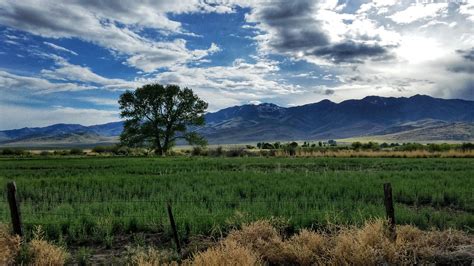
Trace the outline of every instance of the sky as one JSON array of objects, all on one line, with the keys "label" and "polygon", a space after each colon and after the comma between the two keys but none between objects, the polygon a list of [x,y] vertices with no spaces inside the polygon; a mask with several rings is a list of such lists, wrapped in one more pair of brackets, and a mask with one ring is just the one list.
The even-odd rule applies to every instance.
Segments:
[{"label": "sky", "polygon": [[209,104],[209,112],[236,105],[269,102],[286,107],[306,104],[328,99],[335,102],[362,98],[369,95],[407,97],[417,94],[425,94],[435,97],[474,100],[474,0],[376,0],[372,1],[360,0],[297,0],[293,1],[275,0],[188,0],[184,1],[170,0],[141,1],[85,0],[58,1],[50,0],[0,0],[0,129],[43,126],[59,123],[99,124],[119,120],[118,96],[127,90],[132,90],[149,83],[174,84],[192,89]]}]

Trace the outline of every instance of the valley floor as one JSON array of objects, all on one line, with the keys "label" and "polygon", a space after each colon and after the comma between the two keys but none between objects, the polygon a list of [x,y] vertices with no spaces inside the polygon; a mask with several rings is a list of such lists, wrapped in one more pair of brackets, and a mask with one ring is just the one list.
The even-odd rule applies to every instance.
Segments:
[{"label": "valley floor", "polygon": [[[404,225],[410,224],[422,229],[434,228],[443,230],[453,228],[472,236],[474,225],[474,178],[474,162],[472,158],[277,158],[254,157],[242,158],[179,157],[158,158],[148,157],[66,157],[36,158],[0,158],[0,185],[4,187],[11,180],[16,181],[26,239],[32,239],[36,226],[41,225],[44,238],[76,250],[83,246],[112,251],[118,246],[151,244],[173,249],[173,238],[166,207],[170,201],[180,240],[187,247],[201,237],[218,238],[245,224],[264,219],[284,222],[287,232],[296,232],[300,229],[325,230],[335,225],[350,225],[361,226],[371,219],[384,217],[385,213],[383,202],[383,183],[392,183],[397,224]],[[0,223],[9,224],[10,218],[5,193],[3,189],[0,205]]]}]

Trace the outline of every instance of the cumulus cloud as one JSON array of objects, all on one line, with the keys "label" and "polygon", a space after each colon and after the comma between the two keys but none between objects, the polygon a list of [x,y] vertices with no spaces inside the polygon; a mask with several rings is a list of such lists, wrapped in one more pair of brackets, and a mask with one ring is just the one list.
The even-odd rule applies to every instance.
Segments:
[{"label": "cumulus cloud", "polygon": [[412,23],[417,21],[431,19],[438,16],[441,13],[445,11],[448,7],[448,3],[432,3],[428,5],[419,3],[420,4],[414,4],[401,11],[395,13],[388,17],[397,23],[401,24],[405,24]]},{"label": "cumulus cloud", "polygon": [[[314,95],[324,95],[325,89],[329,89],[333,93],[329,95],[332,99],[341,100],[354,97],[358,98],[373,94],[387,96],[407,96],[418,93],[422,93],[444,98],[457,97],[473,100],[473,66],[471,61],[474,31],[474,25],[470,19],[471,3],[453,2],[420,4],[413,1],[372,1],[362,4],[356,12],[348,13],[335,1],[332,5],[326,1],[296,1],[307,7],[286,13],[285,20],[269,20],[261,14],[268,10],[264,7],[258,7],[249,18],[249,22],[254,22],[263,33],[255,38],[263,51],[291,55],[294,60],[304,60],[338,73],[337,83],[320,86]],[[283,31],[291,31],[283,27],[293,14],[295,22],[306,17],[308,21],[301,23],[303,30],[306,24],[310,30],[324,37],[314,42],[313,46],[288,46],[283,50],[272,44],[285,43],[279,39],[288,35]],[[294,103],[301,101],[306,102],[306,98],[295,97]],[[305,34],[297,35],[301,39],[301,43],[305,44]],[[283,2],[277,1],[277,5]]]},{"label": "cumulus cloud", "polygon": [[201,1],[157,1],[75,1],[61,2],[45,0],[40,3],[32,0],[18,1],[12,0],[0,1],[0,24],[41,36],[53,38],[78,38],[101,46],[129,57],[126,61],[129,65],[145,71],[152,71],[160,67],[167,67],[171,64],[181,64],[194,60],[200,59],[215,51],[215,43],[207,50],[187,50],[184,39],[178,39],[168,42],[158,42],[140,35],[140,30],[148,27],[166,34],[186,34],[180,23],[169,19],[166,13],[205,12],[231,12],[231,9],[219,8],[221,5],[214,5]]},{"label": "cumulus cloud", "polygon": [[[321,1],[302,0],[298,1],[279,1],[265,2],[255,6],[251,13],[247,17],[248,23],[255,23],[257,28],[263,32],[254,39],[258,41],[261,52],[272,53],[279,53],[289,55],[298,60],[305,60],[318,64],[327,64],[344,62],[359,63],[369,59],[375,59],[388,58],[389,49],[394,45],[389,42],[381,42],[379,35],[385,33],[383,27],[375,28],[368,19],[359,19],[352,14],[340,13],[343,6],[334,1]],[[363,29],[372,29],[365,33]]]},{"label": "cumulus cloud", "polygon": [[178,39],[173,42],[163,42],[155,43],[155,46],[159,49],[147,51],[146,50],[134,55],[127,59],[127,64],[143,70],[147,72],[151,72],[158,68],[167,68],[185,63],[189,61],[197,61],[209,55],[220,51],[220,49],[214,42],[207,50],[193,50],[191,51],[186,48],[186,41],[182,39]]},{"label": "cumulus cloud", "polygon": [[279,70],[277,61],[262,59],[254,63],[249,63],[242,59],[236,59],[231,66],[216,66],[193,68],[182,66],[175,67],[167,71],[158,74],[152,80],[166,84],[172,83],[190,87],[194,89],[208,101],[209,101],[211,110],[215,110],[240,103],[287,96],[303,92],[299,87],[277,79],[274,76]]}]

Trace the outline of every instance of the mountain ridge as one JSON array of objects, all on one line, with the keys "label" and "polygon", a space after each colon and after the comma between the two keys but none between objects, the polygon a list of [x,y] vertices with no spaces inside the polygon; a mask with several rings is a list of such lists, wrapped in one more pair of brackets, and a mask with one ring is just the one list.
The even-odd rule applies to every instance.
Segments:
[{"label": "mountain ridge", "polygon": [[[196,130],[203,135],[211,142],[220,144],[252,142],[259,141],[272,141],[334,139],[367,136],[398,134],[407,131],[412,132],[396,136],[413,136],[416,140],[416,132],[429,138],[423,131],[423,127],[428,127],[439,139],[444,137],[450,141],[457,136],[463,140],[469,140],[474,138],[470,129],[474,122],[474,101],[455,99],[442,99],[419,94],[409,97],[391,97],[369,96],[359,99],[346,100],[339,103],[326,100],[294,107],[283,107],[270,103],[264,103],[256,105],[249,104],[229,107],[218,111],[206,114],[206,125]],[[38,138],[48,138],[75,133],[90,134],[96,139],[117,137],[122,130],[123,123],[119,121],[99,125],[85,126],[77,124],[56,124],[45,127],[27,128],[0,131],[0,145],[10,145]],[[449,135],[450,125],[456,130],[456,134]],[[435,129],[442,126],[440,130]]]}]

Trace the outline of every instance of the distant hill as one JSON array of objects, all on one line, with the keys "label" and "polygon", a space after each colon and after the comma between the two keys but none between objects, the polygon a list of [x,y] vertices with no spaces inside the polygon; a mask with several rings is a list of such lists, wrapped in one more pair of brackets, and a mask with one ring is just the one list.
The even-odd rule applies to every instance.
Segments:
[{"label": "distant hill", "polygon": [[400,142],[413,141],[421,141],[425,142],[434,141],[474,141],[474,123],[458,122],[453,122],[453,123],[441,121],[422,121],[419,123],[409,123],[409,125],[403,126],[399,126],[385,130],[384,132],[377,132],[372,135],[388,141]]},{"label": "distant hill", "polygon": [[98,145],[110,145],[114,144],[118,142],[118,136],[104,136],[93,133],[80,132],[78,133],[68,133],[60,134],[52,136],[38,136],[25,138],[21,139],[17,139],[13,141],[7,141],[2,143],[2,146],[25,147],[29,147],[33,148],[40,147],[90,147]]},{"label": "distant hill", "polygon": [[[408,98],[399,98],[370,96],[360,100],[349,100],[337,103],[326,100],[316,103],[289,108],[285,108],[270,104],[236,106],[224,109],[214,113],[208,114],[206,118],[207,124],[201,131],[210,140],[215,143],[234,143],[265,140],[297,140],[334,139],[358,136],[368,136],[401,132],[410,129],[410,123],[426,120],[448,123],[460,122],[470,124],[474,123],[474,101],[440,99],[422,95],[416,95]],[[472,135],[461,139],[473,139]],[[449,126],[444,124],[445,129],[449,131]]]},{"label": "distant hill", "polygon": [[[470,141],[474,139],[474,101],[435,98],[423,95],[417,95],[407,98],[369,96],[359,100],[349,100],[337,103],[326,100],[316,103],[287,108],[268,103],[257,105],[246,105],[230,107],[206,115],[206,126],[198,129],[210,142],[216,144],[239,143],[262,141],[275,141],[335,139],[357,137],[383,136],[395,140],[410,140],[414,141],[441,140]],[[117,140],[123,126],[122,122],[113,122],[108,124],[89,126],[70,124],[59,124],[41,128],[27,128],[12,130],[0,131],[0,145],[19,146],[41,143],[99,143]]]}]

